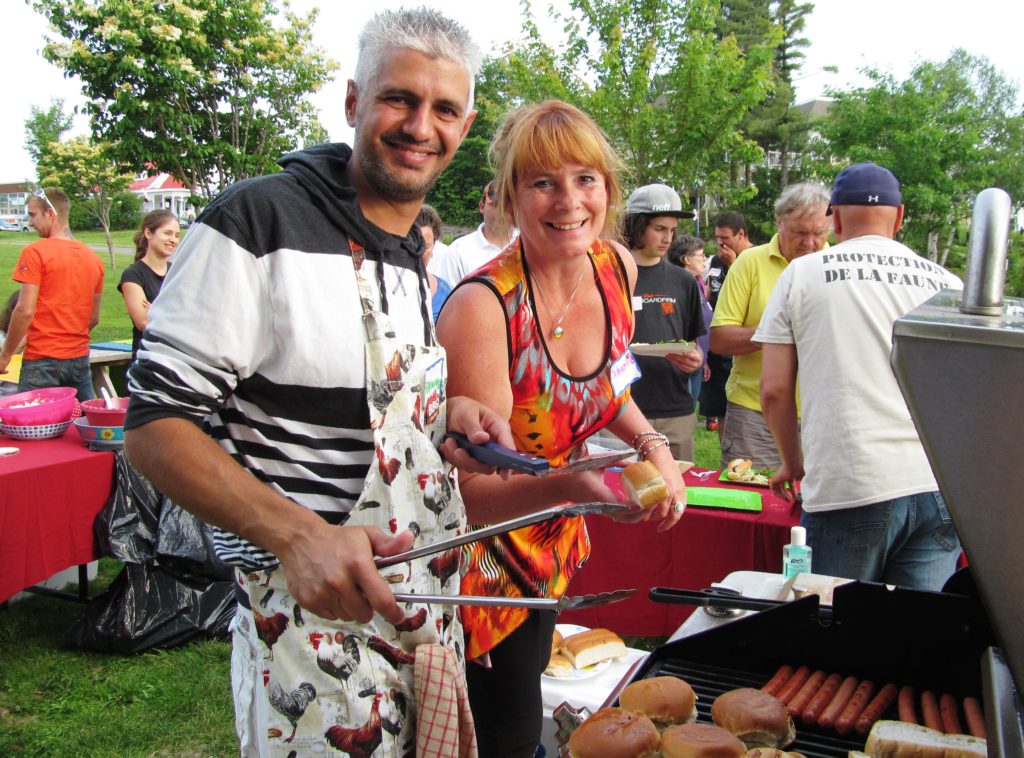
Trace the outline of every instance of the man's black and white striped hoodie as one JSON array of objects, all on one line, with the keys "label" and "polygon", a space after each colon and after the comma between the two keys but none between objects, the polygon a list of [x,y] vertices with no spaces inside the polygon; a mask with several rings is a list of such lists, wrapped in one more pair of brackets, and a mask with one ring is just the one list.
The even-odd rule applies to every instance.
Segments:
[{"label": "man's black and white striped hoodie", "polygon": [[[208,418],[212,436],[246,469],[284,495],[316,511],[332,523],[343,523],[360,493],[373,454],[364,376],[365,331],[348,241],[349,237],[365,247],[368,261],[379,262],[377,301],[383,300],[400,340],[423,345],[430,339],[429,296],[423,284],[422,239],[415,225],[405,239],[388,234],[369,223],[358,209],[355,190],[346,184],[345,167],[352,151],[345,145],[323,145],[283,157],[281,173],[239,182],[220,195],[186,234],[158,298],[153,304],[139,355],[128,376],[132,402],[126,426],[133,427],[164,417],[182,417],[201,425]],[[233,534],[214,530],[219,557],[247,569],[272,567],[277,558]]]}]

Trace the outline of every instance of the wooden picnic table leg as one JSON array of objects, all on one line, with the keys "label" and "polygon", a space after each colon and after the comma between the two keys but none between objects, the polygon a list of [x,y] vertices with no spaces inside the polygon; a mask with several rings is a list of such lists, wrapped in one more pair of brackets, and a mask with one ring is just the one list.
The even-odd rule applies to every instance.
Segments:
[{"label": "wooden picnic table leg", "polygon": [[100,364],[93,364],[91,367],[92,381],[95,393],[97,397],[102,397],[101,388],[105,388],[112,397],[117,394],[109,375],[108,366]]}]

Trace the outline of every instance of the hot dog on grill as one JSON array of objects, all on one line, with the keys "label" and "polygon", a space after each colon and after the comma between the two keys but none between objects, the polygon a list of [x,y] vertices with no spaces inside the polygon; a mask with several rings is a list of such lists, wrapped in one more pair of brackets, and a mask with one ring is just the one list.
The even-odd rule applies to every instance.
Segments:
[{"label": "hot dog on grill", "polygon": [[832,700],[825,709],[817,721],[818,726],[824,729],[830,729],[834,727],[836,721],[852,697],[858,685],[856,677],[848,676],[843,681]]},{"label": "hot dog on grill", "polygon": [[831,674],[826,680],[807,706],[802,712],[801,719],[804,725],[809,726],[817,723],[818,719],[835,695],[842,681],[842,676],[838,674]]},{"label": "hot dog on grill", "polygon": [[915,701],[915,692],[913,687],[906,685],[900,689],[898,696],[898,708],[899,720],[906,723],[917,724],[918,722],[916,714]]},{"label": "hot dog on grill", "polygon": [[983,711],[978,700],[972,697],[966,697],[963,701],[964,711],[969,733],[973,736],[985,739],[987,735]]},{"label": "hot dog on grill", "polygon": [[943,726],[943,731],[948,734],[960,734],[964,733],[959,717],[957,703],[954,697],[947,693],[941,696],[939,700],[939,706],[940,716]]},{"label": "hot dog on grill", "polygon": [[798,717],[813,697],[821,687],[826,678],[826,672],[819,670],[813,672],[800,689],[789,701],[786,705],[789,712],[794,718]]},{"label": "hot dog on grill", "polygon": [[811,675],[811,670],[806,666],[800,666],[786,684],[775,696],[785,704],[793,698]]},{"label": "hot dog on grill", "polygon": [[864,710],[874,693],[875,687],[874,683],[869,680],[864,680],[859,685],[848,703],[835,722],[835,729],[841,735],[846,736],[853,728],[856,721]]},{"label": "hot dog on grill", "polygon": [[924,725],[937,731],[943,731],[943,725],[939,710],[938,701],[934,693],[928,690],[921,692],[921,702],[922,718]]},{"label": "hot dog on grill", "polygon": [[879,691],[860,715],[855,724],[855,732],[862,737],[867,735],[875,722],[882,718],[896,700],[899,690],[896,684],[889,683]]},{"label": "hot dog on grill", "polygon": [[794,672],[793,667],[788,665],[782,665],[775,674],[761,689],[766,692],[773,695],[777,695],[779,691],[789,680],[792,676]]}]

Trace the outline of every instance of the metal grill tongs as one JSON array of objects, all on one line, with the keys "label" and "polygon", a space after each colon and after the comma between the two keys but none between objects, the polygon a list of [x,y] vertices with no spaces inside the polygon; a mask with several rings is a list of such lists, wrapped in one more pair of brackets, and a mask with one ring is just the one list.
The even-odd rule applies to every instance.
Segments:
[{"label": "metal grill tongs", "polygon": [[[639,506],[625,503],[599,502],[588,502],[550,508],[471,531],[452,538],[390,556],[376,558],[376,567],[383,568],[439,553],[489,537],[509,532],[536,523],[556,518],[593,514],[610,515],[635,511]],[[558,611],[596,606],[617,602],[633,594],[636,590],[628,589],[588,595],[556,598],[487,597],[460,595],[436,595],[409,593],[395,593],[395,598],[400,602],[413,602],[437,604],[534,608]]]},{"label": "metal grill tongs", "polygon": [[636,589],[622,589],[613,591],[577,596],[564,596],[560,598],[540,598],[494,597],[458,595],[436,595],[409,593],[395,593],[395,598],[400,602],[406,602],[448,605],[459,605],[493,607],[511,607],[560,611],[587,608],[615,603],[634,594]]},{"label": "metal grill tongs", "polygon": [[375,558],[377,568],[384,568],[418,558],[439,553],[492,536],[506,533],[527,526],[554,518],[595,514],[606,515],[622,514],[638,510],[639,506],[626,503],[600,502],[588,502],[550,508],[470,531],[458,536],[389,556]]}]

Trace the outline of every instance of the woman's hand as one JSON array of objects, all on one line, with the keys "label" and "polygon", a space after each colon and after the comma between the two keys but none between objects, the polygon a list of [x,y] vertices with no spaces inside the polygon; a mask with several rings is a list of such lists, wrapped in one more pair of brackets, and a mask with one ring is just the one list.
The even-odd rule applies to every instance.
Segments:
[{"label": "woman's hand", "polygon": [[657,467],[666,484],[668,491],[668,496],[659,503],[646,510],[647,517],[639,520],[662,520],[657,531],[662,532],[674,527],[681,518],[686,505],[686,488],[679,467],[670,451],[669,447],[665,445],[652,450],[647,459]]},{"label": "woman's hand", "polygon": [[[464,434],[472,443],[481,444],[491,441],[515,450],[515,444],[508,421],[484,405],[468,397],[462,396],[448,397],[447,406],[447,430]],[[496,469],[492,466],[481,463],[472,457],[467,451],[460,448],[454,440],[446,439],[440,446],[441,453],[451,464],[466,472],[485,474],[494,473]],[[507,469],[500,472],[505,479],[510,473]]]}]

